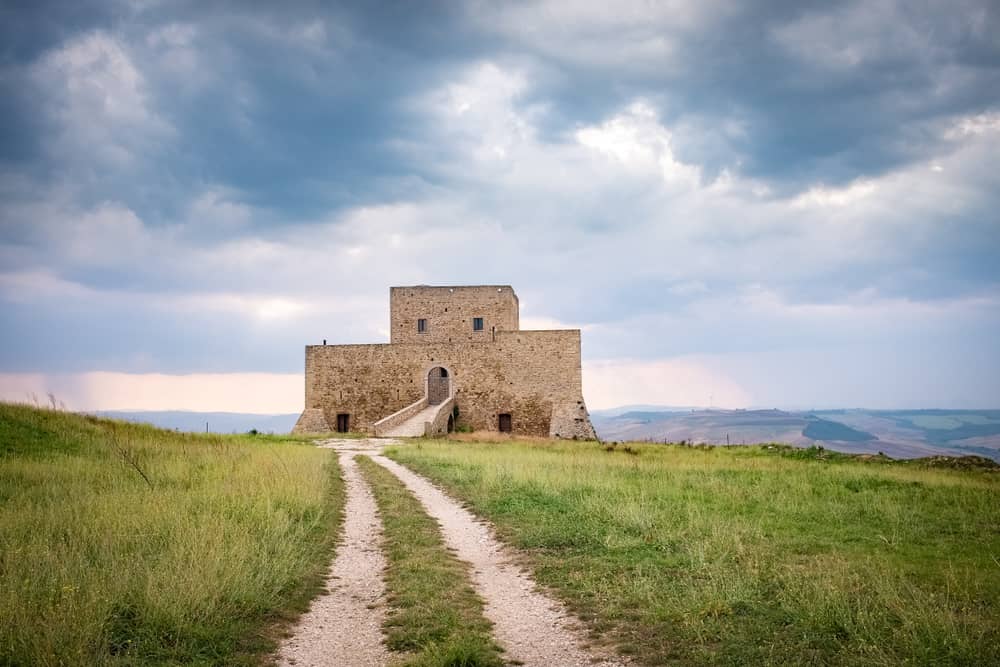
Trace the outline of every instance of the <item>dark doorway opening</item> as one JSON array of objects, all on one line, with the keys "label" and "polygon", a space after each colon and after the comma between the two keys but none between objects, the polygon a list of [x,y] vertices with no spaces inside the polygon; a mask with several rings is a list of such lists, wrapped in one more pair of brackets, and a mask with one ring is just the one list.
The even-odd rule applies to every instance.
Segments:
[{"label": "dark doorway opening", "polygon": [[512,423],[511,414],[507,413],[499,414],[498,426],[500,432],[508,433],[512,432]]},{"label": "dark doorway opening", "polygon": [[433,405],[437,405],[442,403],[448,399],[450,395],[450,379],[447,369],[440,367],[435,367],[428,372],[427,387],[428,404]]},{"label": "dark doorway opening", "polygon": [[336,429],[338,433],[345,433],[349,432],[349,414],[343,413],[338,413],[336,419]]}]

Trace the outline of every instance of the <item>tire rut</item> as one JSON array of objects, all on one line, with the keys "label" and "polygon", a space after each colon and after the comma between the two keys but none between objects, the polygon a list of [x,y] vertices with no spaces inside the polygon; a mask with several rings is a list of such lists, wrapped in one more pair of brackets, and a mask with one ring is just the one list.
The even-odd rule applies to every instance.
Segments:
[{"label": "tire rut", "polygon": [[439,522],[446,545],[455,551],[458,557],[472,565],[473,584],[485,603],[485,615],[493,622],[496,639],[506,649],[506,657],[529,667],[575,667],[580,666],[623,667],[632,663],[622,658],[599,655],[585,648],[585,633],[579,622],[568,613],[564,606],[539,590],[531,576],[512,560],[506,548],[496,539],[488,526],[424,478],[401,465],[381,455],[372,455],[372,459],[393,473],[419,500],[429,515]]},{"label": "tire rut", "polygon": [[[327,592],[313,600],[308,612],[301,617],[290,638],[284,641],[277,655],[277,663],[282,666],[307,667],[380,667],[389,663],[390,655],[384,644],[382,625],[385,617],[383,572],[386,564],[382,549],[382,527],[374,497],[358,471],[354,457],[359,453],[357,449],[341,450],[336,443],[323,445],[337,449],[346,489],[342,536],[327,578]],[[351,442],[353,448],[359,444]]]}]

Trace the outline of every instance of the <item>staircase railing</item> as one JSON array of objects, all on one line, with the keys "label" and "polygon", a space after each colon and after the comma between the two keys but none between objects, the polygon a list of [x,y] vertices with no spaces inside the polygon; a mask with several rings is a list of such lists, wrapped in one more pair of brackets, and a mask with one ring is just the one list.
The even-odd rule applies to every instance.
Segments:
[{"label": "staircase railing", "polygon": [[448,420],[452,414],[454,403],[454,396],[449,396],[445,401],[441,403],[432,420],[426,421],[424,425],[424,435],[430,437],[447,434],[448,430]]}]

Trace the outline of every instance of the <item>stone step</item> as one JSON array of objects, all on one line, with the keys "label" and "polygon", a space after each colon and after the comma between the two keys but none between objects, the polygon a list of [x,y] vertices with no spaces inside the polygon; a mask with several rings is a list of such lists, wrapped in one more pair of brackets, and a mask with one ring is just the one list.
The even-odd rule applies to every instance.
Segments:
[{"label": "stone step", "polygon": [[427,421],[432,421],[441,405],[431,405],[416,414],[408,420],[400,424],[383,435],[386,437],[420,437],[424,435],[424,426]]}]

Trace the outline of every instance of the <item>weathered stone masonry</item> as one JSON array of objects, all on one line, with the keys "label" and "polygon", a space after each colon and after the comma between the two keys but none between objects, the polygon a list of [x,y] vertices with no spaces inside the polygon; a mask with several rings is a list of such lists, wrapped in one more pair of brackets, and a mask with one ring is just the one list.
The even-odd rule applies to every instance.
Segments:
[{"label": "weathered stone masonry", "polygon": [[373,432],[375,423],[429,396],[434,404],[436,388],[428,382],[428,375],[445,375],[457,413],[456,425],[479,430],[499,430],[507,414],[512,433],[572,438],[595,438],[582,394],[579,330],[518,331],[518,301],[511,286],[433,287],[421,286],[390,288],[390,344],[306,346],[305,409],[295,428],[296,432],[334,431],[346,421],[352,431]]}]

